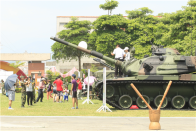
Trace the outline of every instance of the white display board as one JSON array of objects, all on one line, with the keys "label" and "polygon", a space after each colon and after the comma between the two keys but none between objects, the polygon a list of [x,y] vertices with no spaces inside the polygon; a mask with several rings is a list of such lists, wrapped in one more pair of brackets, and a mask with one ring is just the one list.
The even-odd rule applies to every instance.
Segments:
[{"label": "white display board", "polygon": [[102,110],[106,112],[107,110],[111,112],[113,112],[107,107],[106,102],[106,67],[104,67],[103,70],[103,105],[96,111],[100,112]]},{"label": "white display board", "polygon": [[88,105],[90,101],[93,105],[93,103],[89,98],[89,87],[90,89],[89,83],[90,73],[90,69],[88,69],[88,87],[87,94],[87,98],[82,104],[86,103],[87,101]]}]

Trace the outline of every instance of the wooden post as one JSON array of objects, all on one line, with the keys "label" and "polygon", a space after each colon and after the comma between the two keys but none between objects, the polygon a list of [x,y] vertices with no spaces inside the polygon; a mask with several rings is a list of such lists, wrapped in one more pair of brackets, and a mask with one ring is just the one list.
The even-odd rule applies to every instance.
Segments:
[{"label": "wooden post", "polygon": [[153,110],[151,107],[146,101],[137,89],[132,82],[131,85],[132,87],[138,95],[145,103],[150,110]]},{"label": "wooden post", "polygon": [[165,91],[161,101],[157,109],[157,110],[161,110],[160,109],[165,98],[169,90],[172,83],[172,81],[170,81]]}]

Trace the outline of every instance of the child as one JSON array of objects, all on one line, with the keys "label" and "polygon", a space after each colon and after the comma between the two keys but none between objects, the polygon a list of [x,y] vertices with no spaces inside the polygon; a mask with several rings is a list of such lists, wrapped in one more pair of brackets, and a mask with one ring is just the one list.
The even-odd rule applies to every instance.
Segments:
[{"label": "child", "polygon": [[66,99],[68,103],[68,95],[69,91],[67,87],[65,87],[64,93],[65,91],[64,98],[64,103],[65,101]]}]

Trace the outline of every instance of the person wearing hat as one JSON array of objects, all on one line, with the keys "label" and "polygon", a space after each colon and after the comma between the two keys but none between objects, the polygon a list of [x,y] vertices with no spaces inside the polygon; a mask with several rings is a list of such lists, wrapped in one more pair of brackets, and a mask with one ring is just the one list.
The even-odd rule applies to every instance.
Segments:
[{"label": "person wearing hat", "polygon": [[20,77],[21,81],[20,79],[21,89],[21,107],[25,107],[24,106],[26,102],[26,84],[25,77],[21,75]]},{"label": "person wearing hat", "polygon": [[[43,90],[45,88],[45,78],[42,78],[41,81],[39,82],[39,86],[38,86],[38,96],[36,102],[38,102],[39,100],[40,99],[40,102],[43,102],[42,100],[43,100]],[[41,98],[41,99],[40,99]]]},{"label": "person wearing hat", "polygon": [[5,89],[4,83],[3,79],[1,79],[1,83],[2,95],[5,95],[6,94]]},{"label": "person wearing hat", "polygon": [[[124,56],[125,58],[125,53],[123,49],[121,49],[119,44],[116,45],[116,50],[115,48],[113,52],[111,52],[112,57],[114,54],[115,56],[115,60],[123,61]],[[122,75],[122,70],[120,66],[115,65],[115,79],[119,73],[119,77],[122,77],[123,73]]]},{"label": "person wearing hat", "polygon": [[125,61],[129,61],[130,59],[130,55],[129,48],[127,47],[124,48],[125,56]]},{"label": "person wearing hat", "polygon": [[77,82],[78,86],[77,95],[77,99],[80,100],[81,100],[82,86],[83,83],[81,78],[79,77],[78,76]]},{"label": "person wearing hat", "polygon": [[76,79],[75,81],[76,75],[74,74],[72,74],[72,83],[71,92],[70,92],[72,96],[72,101],[73,107],[70,109],[75,109],[75,102],[76,104],[76,109],[78,109],[78,105],[77,94],[77,84]]}]

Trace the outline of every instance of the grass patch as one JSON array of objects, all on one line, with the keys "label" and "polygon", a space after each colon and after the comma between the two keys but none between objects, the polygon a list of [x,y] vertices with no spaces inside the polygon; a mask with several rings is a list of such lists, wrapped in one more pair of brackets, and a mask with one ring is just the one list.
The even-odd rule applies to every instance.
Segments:
[{"label": "grass patch", "polygon": [[[117,110],[111,106],[107,105],[112,111],[113,112],[106,112],[106,113],[102,111],[100,112],[96,112],[97,109],[102,106],[102,101],[98,100],[93,100],[91,101],[95,104],[82,104],[83,100],[79,100],[79,109],[71,109],[72,105],[71,99],[69,96],[69,102],[58,103],[54,103],[52,99],[48,100],[46,98],[46,94],[44,94],[43,103],[39,102],[29,107],[26,102],[25,108],[21,108],[21,93],[16,93],[16,97],[12,104],[12,108],[15,110],[8,110],[8,97],[0,95],[1,106],[0,111],[2,116],[111,116],[132,117],[148,117],[148,110]],[[194,111],[184,111],[168,110],[165,110],[161,111],[161,117],[196,117],[196,112]]]}]

